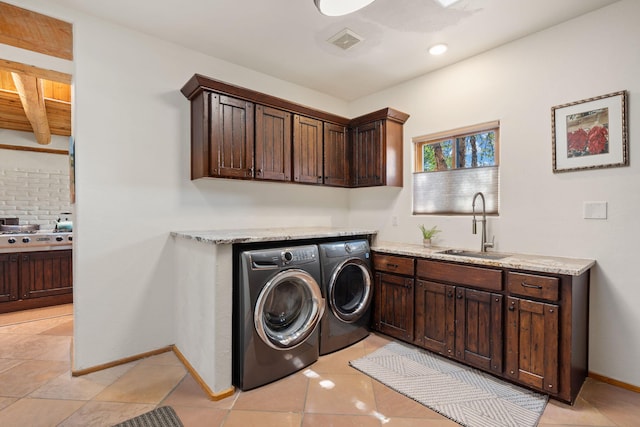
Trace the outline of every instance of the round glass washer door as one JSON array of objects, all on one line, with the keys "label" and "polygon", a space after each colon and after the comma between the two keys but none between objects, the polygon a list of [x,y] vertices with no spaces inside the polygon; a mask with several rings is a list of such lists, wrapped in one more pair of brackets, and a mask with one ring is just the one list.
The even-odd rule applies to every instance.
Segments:
[{"label": "round glass washer door", "polygon": [[368,264],[360,258],[349,258],[340,263],[333,271],[328,287],[328,304],[333,314],[338,318],[347,323],[353,323],[362,317],[367,311],[371,303],[372,297],[372,274]]},{"label": "round glass washer door", "polygon": [[279,272],[267,282],[258,296],[254,312],[254,322],[257,334],[271,348],[282,350],[294,348],[301,344],[311,335],[318,324],[324,312],[324,303],[318,282],[307,272],[299,269],[290,269]]}]

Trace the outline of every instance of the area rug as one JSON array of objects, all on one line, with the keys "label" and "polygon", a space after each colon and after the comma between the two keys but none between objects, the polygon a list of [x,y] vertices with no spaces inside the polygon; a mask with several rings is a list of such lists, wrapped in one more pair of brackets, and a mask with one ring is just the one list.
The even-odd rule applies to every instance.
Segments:
[{"label": "area rug", "polygon": [[184,427],[174,410],[169,406],[163,406],[121,423],[112,427]]},{"label": "area rug", "polygon": [[463,426],[470,427],[535,427],[545,408],[548,397],[503,381],[483,372],[452,361],[427,351],[415,347],[393,342],[362,358],[348,362],[351,366],[400,393],[424,405]]}]

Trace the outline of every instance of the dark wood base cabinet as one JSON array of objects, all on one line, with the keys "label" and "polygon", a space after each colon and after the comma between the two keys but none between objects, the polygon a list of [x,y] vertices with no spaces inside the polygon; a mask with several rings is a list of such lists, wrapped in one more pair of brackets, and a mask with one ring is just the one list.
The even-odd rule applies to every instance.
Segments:
[{"label": "dark wood base cabinet", "polygon": [[72,289],[72,250],[55,250],[57,251],[28,252],[0,254],[0,313],[36,308],[73,302]]},{"label": "dark wood base cabinet", "polygon": [[381,255],[375,254],[373,258],[373,264],[376,271],[375,276],[374,301],[374,328],[381,332],[405,341],[413,341],[414,326],[414,259],[402,257]]},{"label": "dark wood base cabinet", "polygon": [[564,402],[573,403],[587,375],[587,354],[589,270],[578,276],[533,272],[397,256],[391,254],[373,253],[376,280],[373,328],[378,331],[544,393]]}]

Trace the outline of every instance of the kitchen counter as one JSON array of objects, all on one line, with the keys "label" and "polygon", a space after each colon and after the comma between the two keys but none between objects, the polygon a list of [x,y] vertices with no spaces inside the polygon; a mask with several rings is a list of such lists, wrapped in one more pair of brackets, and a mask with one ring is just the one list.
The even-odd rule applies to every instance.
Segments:
[{"label": "kitchen counter", "polygon": [[251,243],[274,241],[281,241],[311,239],[317,239],[337,237],[346,237],[377,234],[377,230],[367,229],[347,228],[325,227],[312,227],[290,228],[285,228],[236,229],[220,230],[200,231],[178,231],[170,233],[172,236],[182,238],[195,240],[204,243],[217,245],[226,244]]},{"label": "kitchen counter", "polygon": [[391,242],[375,242],[370,250],[383,253],[418,257],[437,260],[461,262],[471,264],[533,271],[540,272],[578,276],[595,265],[595,260],[574,258],[535,255],[489,252],[487,253],[506,256],[500,259],[488,259],[439,253],[452,248],[434,246],[429,248],[414,244]]}]

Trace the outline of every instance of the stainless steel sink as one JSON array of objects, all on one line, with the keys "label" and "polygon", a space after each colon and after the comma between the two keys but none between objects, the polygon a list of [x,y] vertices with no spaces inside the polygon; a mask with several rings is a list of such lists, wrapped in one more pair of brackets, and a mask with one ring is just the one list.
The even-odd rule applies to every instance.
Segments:
[{"label": "stainless steel sink", "polygon": [[496,260],[505,258],[511,256],[508,254],[502,254],[491,252],[485,252],[473,251],[457,249],[450,249],[438,252],[438,253],[442,254],[458,256],[464,257],[468,257],[486,259],[491,259]]}]

